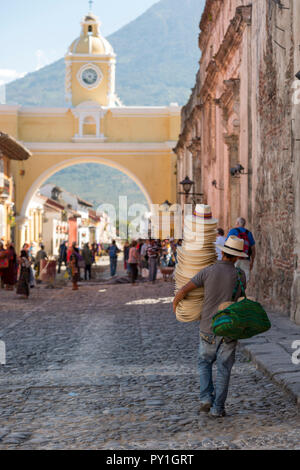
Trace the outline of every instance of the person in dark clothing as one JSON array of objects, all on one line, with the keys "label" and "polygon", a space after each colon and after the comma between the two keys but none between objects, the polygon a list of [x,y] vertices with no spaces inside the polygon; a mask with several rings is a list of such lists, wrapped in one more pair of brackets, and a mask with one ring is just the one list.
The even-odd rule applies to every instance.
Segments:
[{"label": "person in dark clothing", "polygon": [[16,283],[17,263],[17,258],[16,253],[14,247],[12,243],[9,243],[7,247],[6,254],[7,258],[9,262],[8,268],[3,270],[2,279],[5,286],[6,290],[13,290]]},{"label": "person in dark clothing", "polygon": [[67,242],[65,241],[61,243],[59,250],[58,268],[58,273],[60,273],[62,264],[64,263],[67,268]]},{"label": "person in dark clothing", "polygon": [[93,262],[93,253],[91,249],[90,248],[88,243],[86,243],[82,251],[82,255],[85,265],[85,278],[86,282],[88,280],[87,278],[91,279],[91,270]]},{"label": "person in dark clothing", "polygon": [[128,261],[130,248],[130,244],[129,244],[128,240],[126,240],[124,246],[123,250],[124,258],[124,270],[127,270],[129,273],[130,271],[128,264],[129,264]]},{"label": "person in dark clothing", "polygon": [[108,251],[110,259],[110,270],[112,278],[114,276],[115,276],[117,268],[117,257],[119,252],[120,254],[120,251],[116,244],[116,242],[114,239],[111,244]]},{"label": "person in dark clothing", "polygon": [[73,285],[72,290],[78,290],[78,282],[80,277],[79,262],[79,250],[73,242],[71,249],[70,259],[69,262],[71,271],[72,283]]},{"label": "person in dark clothing", "polygon": [[19,264],[20,268],[19,277],[16,293],[19,295],[23,295],[27,299],[28,299],[30,291],[30,270],[31,266],[28,255],[28,252],[22,249]]}]

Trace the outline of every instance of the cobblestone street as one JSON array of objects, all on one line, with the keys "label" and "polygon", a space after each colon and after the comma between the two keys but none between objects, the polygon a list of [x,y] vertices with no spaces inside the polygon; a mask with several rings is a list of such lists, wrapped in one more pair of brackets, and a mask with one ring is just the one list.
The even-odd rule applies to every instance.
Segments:
[{"label": "cobblestone street", "polygon": [[83,284],[78,292],[74,292],[68,287],[61,289],[34,288],[28,302],[17,298],[14,292],[1,292],[0,323],[0,339],[6,342],[7,364],[0,367],[0,404],[1,410],[0,449],[226,449],[300,449],[299,411],[291,397],[271,382],[239,351],[233,371],[226,418],[213,420],[198,410],[199,385],[197,367],[198,327],[194,324],[181,324],[176,321],[171,309],[172,284],[160,281],[155,285],[145,283],[137,286],[119,285]]}]

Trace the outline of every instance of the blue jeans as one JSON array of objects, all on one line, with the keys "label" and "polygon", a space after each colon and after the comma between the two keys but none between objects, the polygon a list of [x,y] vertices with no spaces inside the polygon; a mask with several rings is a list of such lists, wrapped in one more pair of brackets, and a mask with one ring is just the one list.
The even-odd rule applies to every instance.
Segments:
[{"label": "blue jeans", "polygon": [[156,280],[157,272],[157,259],[155,258],[149,258],[149,281],[154,281]]},{"label": "blue jeans", "polygon": [[[237,344],[237,341],[226,338],[218,337],[212,334],[210,335],[200,332],[199,357],[200,391],[200,402],[210,402],[212,405],[212,410],[219,413],[225,410],[225,402],[227,397],[231,372],[231,370],[235,360],[235,352]],[[215,383],[215,385],[213,384],[212,373],[212,366],[216,360],[217,372]]]},{"label": "blue jeans", "polygon": [[117,257],[110,257],[110,270],[111,276],[114,276],[116,274],[117,266]]}]

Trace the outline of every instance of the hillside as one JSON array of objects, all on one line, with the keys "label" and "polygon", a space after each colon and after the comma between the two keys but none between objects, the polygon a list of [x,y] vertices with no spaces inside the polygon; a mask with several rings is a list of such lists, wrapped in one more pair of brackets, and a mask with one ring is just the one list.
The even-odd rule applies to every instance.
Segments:
[{"label": "hillside", "polygon": [[[136,19],[107,38],[113,46],[117,55],[117,93],[125,105],[164,105],[174,102],[185,104],[188,99],[195,80],[199,57],[198,41],[199,23],[205,0],[161,0]],[[106,166],[89,164],[73,166],[62,171],[53,176],[50,181],[91,202],[97,207],[101,203],[117,204],[119,195],[127,195],[129,205],[135,202],[147,203],[136,184],[120,172]],[[64,87],[65,69],[64,58],[54,63],[7,85],[7,103],[31,106],[66,106],[64,99]],[[74,38],[69,38],[71,43]]]},{"label": "hillside", "polygon": [[[136,19],[107,38],[114,48],[117,55],[117,94],[125,105],[164,105],[174,101],[183,104],[188,100],[191,88],[194,84],[200,54],[197,44],[200,17],[206,0],[161,0]],[[64,59],[60,59],[50,65],[8,84],[6,88],[7,103],[31,106],[65,106],[64,95],[64,84],[65,68]],[[70,42],[75,38],[70,38]]]},{"label": "hillside", "polygon": [[146,199],[136,184],[128,177],[124,174],[113,168],[108,167],[104,165],[94,164],[80,164],[62,170],[51,177],[45,184],[50,182],[57,185],[78,196],[93,203],[95,209],[101,204],[105,203],[112,204],[118,209],[118,200],[119,196],[127,196],[128,200],[128,207],[132,204],[137,203],[144,204],[147,208],[147,203]]}]

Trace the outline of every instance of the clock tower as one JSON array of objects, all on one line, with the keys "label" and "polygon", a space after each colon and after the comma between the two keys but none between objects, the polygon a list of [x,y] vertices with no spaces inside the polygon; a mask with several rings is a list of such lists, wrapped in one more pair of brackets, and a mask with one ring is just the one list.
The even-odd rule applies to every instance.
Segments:
[{"label": "clock tower", "polygon": [[115,93],[115,72],[116,56],[112,47],[106,39],[100,34],[100,21],[94,14],[90,13],[83,18],[81,25],[82,27],[81,36],[72,42],[65,57],[66,69],[66,101],[76,107],[82,103],[87,102],[92,102],[103,107],[114,107],[117,99]]}]

